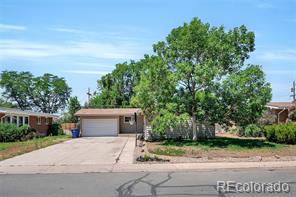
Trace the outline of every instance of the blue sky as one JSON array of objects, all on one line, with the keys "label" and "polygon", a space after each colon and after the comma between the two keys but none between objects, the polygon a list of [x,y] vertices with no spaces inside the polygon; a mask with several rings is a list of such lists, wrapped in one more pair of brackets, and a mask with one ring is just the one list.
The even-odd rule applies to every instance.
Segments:
[{"label": "blue sky", "polygon": [[199,17],[202,21],[207,22],[214,26],[223,25],[228,29],[245,24],[250,31],[254,31],[256,36],[256,51],[252,53],[248,63],[261,64],[265,72],[267,80],[273,85],[273,101],[290,101],[290,88],[292,81],[296,79],[296,0],[271,1],[253,0],[182,0],[178,1],[170,0],[136,0],[119,1],[110,0],[106,1],[82,0],[0,0],[0,70],[30,71],[35,75],[41,75],[48,72],[64,77],[73,89],[72,95],[76,95],[83,104],[87,99],[86,91],[89,86],[93,92],[97,86],[96,81],[103,75],[113,70],[115,64],[133,59],[141,59],[143,55],[152,53],[152,44],[165,39],[172,28],[179,26],[195,17]]}]

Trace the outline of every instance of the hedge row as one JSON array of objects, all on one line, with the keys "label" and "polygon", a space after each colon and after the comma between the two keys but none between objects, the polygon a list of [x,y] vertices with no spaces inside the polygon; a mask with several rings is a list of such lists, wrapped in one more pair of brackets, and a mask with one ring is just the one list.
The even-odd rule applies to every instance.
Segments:
[{"label": "hedge row", "polygon": [[268,141],[279,143],[294,144],[296,144],[296,124],[290,123],[286,123],[288,124],[281,124],[265,126],[264,129],[265,137],[266,137]]},{"label": "hedge row", "polygon": [[26,140],[29,136],[33,137],[32,133],[36,133],[31,129],[28,127],[30,126],[25,125],[18,127],[18,126],[14,124],[0,123],[0,142],[11,142],[15,141]]}]

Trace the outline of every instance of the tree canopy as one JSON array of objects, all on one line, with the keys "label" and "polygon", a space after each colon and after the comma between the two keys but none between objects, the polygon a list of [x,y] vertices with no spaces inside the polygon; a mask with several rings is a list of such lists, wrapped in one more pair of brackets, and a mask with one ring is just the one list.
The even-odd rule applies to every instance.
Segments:
[{"label": "tree canopy", "polygon": [[81,106],[78,100],[77,96],[74,96],[70,98],[68,104],[67,108],[67,112],[64,113],[62,119],[61,117],[61,122],[66,123],[77,123],[79,118],[74,115],[77,111],[81,109]]},{"label": "tree canopy", "polygon": [[[165,39],[153,45],[155,54],[150,56],[146,55],[142,60],[129,64],[117,65],[115,70],[98,81],[100,92],[98,98],[101,103],[122,106],[130,105],[142,108],[156,130],[160,132],[165,130],[168,122],[185,121],[186,117],[191,117],[193,139],[198,138],[196,127],[197,123],[204,124],[211,124],[218,123],[227,125],[236,124],[242,126],[256,122],[261,115],[267,102],[271,101],[271,85],[265,81],[265,76],[260,66],[256,65],[246,65],[245,62],[255,49],[255,35],[244,26],[236,27],[227,31],[223,26],[213,27],[195,18],[189,23],[185,23],[181,26],[173,29]],[[156,125],[152,122],[158,121]]]},{"label": "tree canopy", "polygon": [[97,81],[98,89],[98,93],[95,93],[90,100],[89,106],[94,107],[119,107],[130,106],[130,100],[134,93],[134,86],[139,82],[140,76],[141,64],[134,61],[132,61],[129,63],[125,62],[120,64],[117,64],[115,69],[111,73],[104,75],[101,79]]},{"label": "tree canopy", "polygon": [[16,105],[1,98],[0,99],[0,107],[15,108],[16,106]]},{"label": "tree canopy", "polygon": [[42,76],[35,77],[29,72],[3,71],[1,74],[0,87],[4,90],[2,96],[12,103],[16,103],[17,107],[23,110],[32,109],[46,113],[55,113],[65,108],[67,102],[70,96],[71,88],[67,84],[64,78],[60,77],[47,73]]}]

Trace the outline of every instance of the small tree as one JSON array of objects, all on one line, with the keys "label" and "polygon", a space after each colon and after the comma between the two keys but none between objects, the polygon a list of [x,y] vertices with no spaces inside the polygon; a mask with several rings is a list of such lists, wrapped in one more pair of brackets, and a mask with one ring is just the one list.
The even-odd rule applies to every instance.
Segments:
[{"label": "small tree", "polygon": [[81,109],[81,106],[78,100],[77,96],[73,96],[75,97],[71,97],[69,101],[68,108],[69,120],[74,123],[77,123],[78,122],[78,118],[74,115],[77,111]]}]

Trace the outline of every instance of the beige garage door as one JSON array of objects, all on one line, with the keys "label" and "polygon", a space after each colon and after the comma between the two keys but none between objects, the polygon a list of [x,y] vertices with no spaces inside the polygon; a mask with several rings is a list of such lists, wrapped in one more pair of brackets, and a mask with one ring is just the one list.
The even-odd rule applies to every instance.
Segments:
[{"label": "beige garage door", "polygon": [[118,119],[83,119],[82,122],[82,136],[87,136],[91,137],[100,136],[116,136],[118,133]]}]

